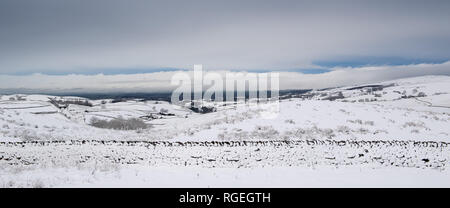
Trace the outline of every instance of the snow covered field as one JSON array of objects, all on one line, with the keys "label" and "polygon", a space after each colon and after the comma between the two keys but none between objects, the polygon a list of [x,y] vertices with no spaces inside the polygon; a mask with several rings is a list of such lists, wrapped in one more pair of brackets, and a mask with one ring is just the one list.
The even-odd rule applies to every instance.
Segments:
[{"label": "snow covered field", "polygon": [[227,168],[167,167],[154,167],[134,165],[130,165],[125,168],[118,168],[112,171],[97,170],[97,171],[79,169],[70,167],[66,168],[38,169],[1,175],[2,187],[158,187],[162,188],[167,187],[196,187],[200,188],[211,187],[263,187],[279,188],[312,187],[382,187],[450,187],[449,170],[442,171],[398,168],[379,168],[373,169],[369,167],[359,166],[337,168],[335,167],[299,168],[286,167],[241,169],[239,170]]},{"label": "snow covered field", "polygon": [[[116,103],[111,100],[89,100],[82,98],[39,95],[2,95],[0,101],[0,187],[111,186],[137,186],[178,187],[182,186],[219,187],[251,186],[266,187],[374,187],[449,187],[450,175],[448,168],[450,157],[450,76],[425,76],[363,85],[311,91],[305,94],[288,96],[280,100],[279,113],[275,119],[263,119],[264,110],[241,104],[226,106],[216,102],[217,111],[205,114],[196,113],[187,108],[160,101],[131,100]],[[91,125],[93,118],[107,120],[137,118],[149,126],[145,129],[121,130],[98,128]]]}]

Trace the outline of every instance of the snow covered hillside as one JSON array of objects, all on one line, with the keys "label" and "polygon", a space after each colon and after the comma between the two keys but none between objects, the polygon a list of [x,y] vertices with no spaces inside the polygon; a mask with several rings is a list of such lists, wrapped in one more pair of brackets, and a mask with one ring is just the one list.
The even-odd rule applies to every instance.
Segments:
[{"label": "snow covered hillside", "polygon": [[[387,140],[391,139],[402,140],[419,140],[448,141],[450,130],[448,123],[450,119],[450,78],[446,76],[426,76],[365,85],[345,87],[326,90],[315,90],[299,96],[281,100],[279,115],[274,119],[261,119],[261,109],[254,109],[242,104],[224,106],[216,104],[217,112],[202,114],[196,113],[187,108],[173,105],[163,101],[146,101],[132,100],[117,102],[110,100],[90,100],[72,97],[59,97],[40,95],[5,95],[1,97],[0,106],[0,141],[57,140],[157,140],[243,140],[254,139],[291,140],[312,138],[317,139]],[[137,118],[148,124],[148,128],[124,131],[120,130],[97,128],[90,125],[93,118],[109,120],[120,118]],[[80,100],[80,104],[68,104],[61,101]],[[59,104],[51,101],[60,101]],[[90,103],[85,106],[83,102]]]},{"label": "snow covered hillside", "polygon": [[[227,183],[217,183],[218,178],[238,185],[243,180],[223,178],[230,170],[234,170],[235,177],[251,179],[253,185],[260,181],[275,180],[273,186],[297,185],[324,186],[321,182],[328,181],[329,186],[345,186],[345,182],[354,183],[351,178],[363,173],[354,170],[373,171],[376,177],[400,174],[414,173],[414,177],[421,178],[431,173],[438,180],[449,179],[450,143],[450,76],[424,76],[362,85],[310,91],[303,94],[290,94],[280,97],[279,112],[275,118],[265,119],[266,108],[256,108],[243,103],[228,105],[221,103],[206,103],[214,109],[211,113],[197,113],[187,106],[176,106],[164,101],[122,100],[91,100],[79,97],[62,97],[43,95],[4,95],[0,97],[0,186],[8,187],[75,186],[110,184],[121,186],[130,180],[139,184],[156,185],[158,174],[167,174],[185,181],[179,181],[179,186],[194,184],[205,186],[220,186]],[[311,175],[310,168],[317,172],[317,183],[298,179],[295,174]],[[339,179],[340,183],[333,183],[333,171],[329,167],[351,172]],[[396,185],[392,180],[382,182],[361,175],[369,185]],[[422,186],[414,180],[396,184],[400,186]],[[276,178],[285,170],[290,170],[287,178]],[[445,185],[429,179],[425,185]],[[193,178],[185,179],[184,170],[190,171]],[[268,171],[274,173],[265,175],[252,170]],[[176,184],[167,180],[162,186],[172,186]],[[295,183],[286,183],[290,180],[299,180]]]}]

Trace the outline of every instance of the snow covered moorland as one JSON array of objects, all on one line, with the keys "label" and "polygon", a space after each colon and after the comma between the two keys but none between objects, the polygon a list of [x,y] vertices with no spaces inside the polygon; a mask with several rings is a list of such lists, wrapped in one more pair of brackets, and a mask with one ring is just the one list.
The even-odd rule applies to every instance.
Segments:
[{"label": "snow covered moorland", "polygon": [[303,94],[288,94],[280,97],[280,113],[275,119],[261,119],[264,110],[249,107],[243,103],[228,105],[221,103],[208,103],[216,111],[203,114],[182,106],[176,106],[163,101],[121,100],[92,100],[76,97],[62,97],[43,95],[2,95],[0,101],[0,187],[129,186],[174,187],[184,186],[215,187],[255,186],[270,187],[344,187],[377,186],[411,187],[438,186],[450,187],[450,172],[448,168],[450,157],[450,76],[426,76],[355,86],[348,86],[323,90],[313,90]]}]

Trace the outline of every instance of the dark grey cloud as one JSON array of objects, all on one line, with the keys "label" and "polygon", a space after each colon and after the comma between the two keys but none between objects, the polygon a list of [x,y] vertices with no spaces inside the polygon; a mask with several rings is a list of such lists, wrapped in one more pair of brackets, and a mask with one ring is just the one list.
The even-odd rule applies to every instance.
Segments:
[{"label": "dark grey cloud", "polygon": [[345,61],[343,57],[363,57],[368,60],[372,57],[396,57],[407,60],[413,59],[424,60],[450,60],[450,1],[269,1],[265,0],[253,1],[203,1],[71,0],[67,1],[53,0],[28,1],[22,0],[1,0],[0,5],[0,73],[11,74],[26,72],[38,72],[57,71],[64,72],[117,69],[156,68],[191,68],[193,64],[202,64],[209,69],[242,69],[249,70],[258,69],[281,70],[303,68],[318,68],[314,63],[330,60]]}]

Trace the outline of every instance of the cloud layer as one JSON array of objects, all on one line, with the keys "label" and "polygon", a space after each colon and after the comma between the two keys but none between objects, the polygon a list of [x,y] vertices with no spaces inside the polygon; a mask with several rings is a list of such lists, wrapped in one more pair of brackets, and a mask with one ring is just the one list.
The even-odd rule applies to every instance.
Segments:
[{"label": "cloud layer", "polygon": [[[13,75],[0,75],[0,92],[66,92],[143,92],[172,91],[176,86],[171,86],[170,83],[172,76],[181,71],[172,71],[168,72],[160,72],[141,74],[113,75],[50,75],[37,74],[21,76]],[[280,72],[280,89],[316,89],[351,85],[376,82],[399,78],[428,75],[430,74],[439,75],[446,75],[450,76],[450,62],[446,62],[441,64],[427,64],[392,66],[388,66],[349,68],[335,68],[329,72],[318,74],[304,74],[296,72]],[[213,71],[225,74],[227,71]],[[208,72],[204,70],[204,75]]]}]

